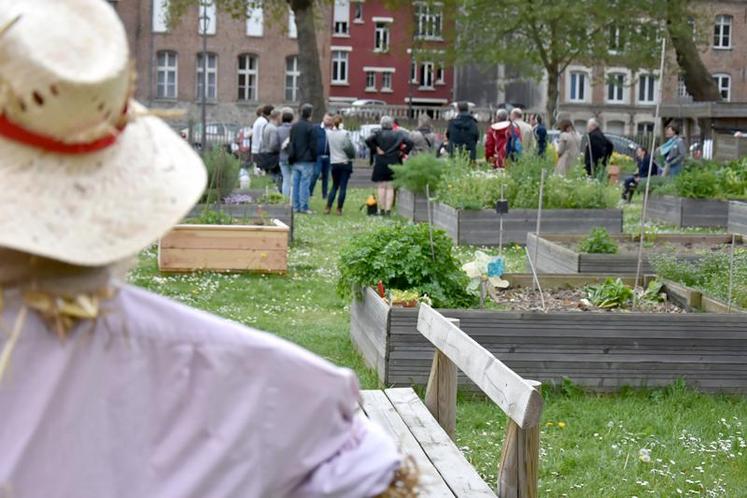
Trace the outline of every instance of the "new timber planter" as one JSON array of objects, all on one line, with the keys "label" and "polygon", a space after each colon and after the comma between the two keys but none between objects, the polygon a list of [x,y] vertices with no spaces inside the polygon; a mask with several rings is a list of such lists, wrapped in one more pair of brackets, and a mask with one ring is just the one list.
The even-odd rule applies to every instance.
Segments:
[{"label": "new timber planter", "polygon": [[422,194],[417,194],[401,187],[397,192],[397,199],[396,208],[399,215],[411,221],[419,223],[428,221],[427,204],[426,196]]},{"label": "new timber planter", "polygon": [[160,239],[158,253],[159,270],[169,272],[183,272],[203,270],[216,271],[252,271],[268,273],[283,273],[287,271],[289,226],[276,219],[265,225],[193,225],[187,224],[177,225]]},{"label": "new timber planter", "polygon": [[[616,235],[611,236],[620,244],[619,254],[591,254],[578,252],[575,247],[586,235],[548,234],[541,234],[539,238],[533,233],[528,233],[526,242],[529,253],[535,260],[535,268],[539,273],[582,274],[635,274],[637,270],[637,254],[638,236]],[[698,261],[701,256],[696,253],[699,248],[705,250],[731,242],[731,236],[716,235],[656,234],[654,240],[645,244],[641,270],[641,274],[654,273],[649,256],[657,251],[676,255],[683,261]],[[742,245],[742,237],[738,236],[737,242]]]},{"label": "new timber planter", "polygon": [[[487,209],[477,210],[465,210],[457,209],[442,203],[433,203],[433,225],[446,231],[458,245],[499,245],[499,218],[495,211]],[[553,233],[585,233],[596,227],[604,227],[611,233],[621,233],[623,228],[623,214],[621,209],[548,209],[542,211],[541,230]],[[526,244],[527,233],[536,231],[537,209],[510,209],[508,214],[503,216],[503,243]]]},{"label": "new timber planter", "polygon": [[645,218],[652,220],[674,225],[678,227],[726,227],[728,222],[728,201],[711,199],[693,199],[664,195],[652,195],[649,200]]},{"label": "new timber planter", "polygon": [[747,235],[747,202],[737,201],[732,201],[729,203],[728,222],[728,231],[731,233],[736,233],[744,235]]},{"label": "new timber planter", "polygon": [[268,222],[274,219],[277,219],[289,227],[288,235],[291,243],[293,239],[294,225],[294,215],[292,207],[287,204],[268,204],[247,203],[243,204],[199,204],[193,207],[187,217],[197,217],[207,209],[213,211],[220,211],[230,215],[239,220],[265,220]]},{"label": "new timber planter", "polygon": [[[652,314],[632,312],[526,312],[462,310],[439,310],[444,316],[460,319],[460,328],[520,375],[547,383],[561,383],[565,377],[588,389],[599,391],[614,391],[624,386],[641,387],[662,387],[682,378],[690,385],[704,391],[747,393],[747,321],[744,314],[691,313],[679,314]],[[351,308],[351,337],[354,344],[385,385],[392,386],[424,385],[427,381],[434,352],[432,345],[416,330],[418,309],[391,307],[372,290],[366,288],[361,299],[353,302]],[[551,280],[579,278],[571,276],[550,276],[549,280],[542,277],[543,288]],[[460,375],[459,383],[469,387],[467,380]]]}]

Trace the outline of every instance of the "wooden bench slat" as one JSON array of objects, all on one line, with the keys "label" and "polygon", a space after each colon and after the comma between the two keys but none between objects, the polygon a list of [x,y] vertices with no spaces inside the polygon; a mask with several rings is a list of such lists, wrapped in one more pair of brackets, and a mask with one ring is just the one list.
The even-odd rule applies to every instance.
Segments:
[{"label": "wooden bench slat", "polygon": [[402,452],[412,457],[417,464],[425,484],[424,497],[433,498],[455,498],[453,494],[410,430],[383,391],[377,390],[363,390],[362,395],[362,408],[370,420],[377,424],[399,444]]},{"label": "wooden bench slat", "polygon": [[385,390],[386,395],[403,421],[456,497],[490,497],[495,498],[495,493],[483,480],[431,414],[415,392],[410,388],[395,388]]}]

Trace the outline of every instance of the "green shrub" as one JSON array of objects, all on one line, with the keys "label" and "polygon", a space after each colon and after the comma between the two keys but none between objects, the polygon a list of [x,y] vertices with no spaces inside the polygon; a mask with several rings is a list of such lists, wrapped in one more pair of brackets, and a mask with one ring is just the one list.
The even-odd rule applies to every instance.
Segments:
[{"label": "green shrub", "polygon": [[394,183],[396,187],[402,187],[415,193],[422,194],[426,192],[426,184],[433,193],[438,187],[440,180],[443,175],[445,167],[444,161],[431,154],[421,153],[410,158],[403,165],[394,165],[390,166],[394,173]]},{"label": "green shrub", "polygon": [[434,305],[440,307],[469,307],[475,304],[475,298],[467,292],[468,277],[461,269],[458,261],[452,253],[453,243],[444,231],[434,230],[433,235],[435,258],[432,257],[428,225],[405,225],[395,224],[384,226],[356,236],[342,249],[339,264],[340,275],[337,285],[338,294],[343,298],[349,298],[356,289],[376,285],[380,280],[387,289],[415,290],[430,297]]},{"label": "green shrub", "polygon": [[611,238],[609,233],[605,227],[596,227],[582,240],[578,243],[578,251],[583,253],[596,254],[616,254],[618,250],[618,244]]},{"label": "green shrub", "polygon": [[696,199],[747,199],[747,159],[725,163],[720,163],[708,161],[691,162],[676,176],[672,178],[663,178],[652,181],[651,187],[653,192],[662,195],[675,195],[681,197]]},{"label": "green shrub", "polygon": [[197,217],[186,220],[186,223],[191,224],[218,225],[229,225],[234,224],[234,219],[230,214],[220,211],[213,210],[206,207]]},{"label": "green shrub", "polygon": [[204,159],[208,177],[208,187],[206,190],[206,197],[211,197],[215,195],[210,191],[217,191],[220,195],[221,199],[229,195],[235,188],[238,182],[240,166],[240,161],[234,156],[221,147],[213,147],[206,155]]}]

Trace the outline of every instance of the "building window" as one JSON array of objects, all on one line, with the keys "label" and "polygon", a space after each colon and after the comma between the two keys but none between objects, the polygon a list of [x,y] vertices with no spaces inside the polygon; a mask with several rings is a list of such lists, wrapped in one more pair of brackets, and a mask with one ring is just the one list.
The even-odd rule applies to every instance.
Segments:
[{"label": "building window", "polygon": [[418,77],[418,67],[416,62],[412,61],[410,65],[410,83],[412,84],[416,84],[419,82]]},{"label": "building window", "polygon": [[214,0],[202,0],[199,5],[198,26],[198,34],[216,35],[217,20],[216,18],[217,14],[215,2]]},{"label": "building window", "polygon": [[293,39],[297,39],[297,27],[295,19],[295,13],[289,9],[288,22],[288,34],[289,38]]},{"label": "building window", "polygon": [[725,49],[731,48],[731,38],[732,16],[724,15],[716,16],[714,28],[714,48]]},{"label": "building window", "polygon": [[442,22],[443,24],[442,6],[425,3],[416,3],[414,8],[415,18],[415,37],[418,39],[431,39],[438,40],[442,39]]},{"label": "building window", "polygon": [[176,52],[168,51],[159,51],[157,54],[157,82],[156,97],[160,99],[177,99],[177,56]]},{"label": "building window", "polygon": [[362,1],[356,1],[354,4],[354,12],[353,16],[354,22],[358,23],[362,23],[364,22],[363,13],[363,5]]},{"label": "building window", "polygon": [[168,32],[167,14],[169,6],[169,0],[152,0],[152,11],[153,15],[152,24],[152,31],[156,33]]},{"label": "building window", "polygon": [[246,23],[246,36],[263,37],[263,8],[261,2],[253,6],[251,5],[247,6]]},{"label": "building window", "polygon": [[445,69],[443,65],[439,65],[436,71],[436,84],[445,84]]},{"label": "building window", "polygon": [[719,90],[722,100],[726,101],[730,101],[730,76],[725,74],[714,74],[713,79],[717,86]]},{"label": "building window", "polygon": [[243,101],[253,101],[257,100],[258,61],[257,56],[249,54],[243,54],[238,56],[238,100]]},{"label": "building window", "polygon": [[681,73],[679,76],[678,74],[677,87],[677,96],[680,97],[688,97],[690,96],[687,90],[687,89],[684,77]]},{"label": "building window", "polygon": [[619,26],[613,25],[609,27],[609,43],[608,48],[609,52],[614,54],[622,51],[624,43],[622,34]]},{"label": "building window", "polygon": [[608,75],[607,92],[607,101],[613,103],[620,103],[624,102],[625,74],[621,73],[613,73]]},{"label": "building window", "polygon": [[286,58],[285,89],[285,100],[288,102],[297,102],[299,99],[298,91],[300,86],[300,80],[301,74],[298,62],[298,56],[293,55]]},{"label": "building window", "polygon": [[641,122],[637,124],[637,134],[642,135],[649,135],[654,133],[654,128],[655,124],[652,122]]},{"label": "building window", "polygon": [[638,102],[642,104],[654,104],[656,100],[655,89],[655,76],[652,74],[639,75],[638,88]]},{"label": "building window", "polygon": [[368,91],[375,91],[376,89],[376,73],[372,71],[367,71],[366,74],[366,85],[365,89]]},{"label": "building window", "polygon": [[382,22],[377,22],[375,25],[375,31],[374,52],[389,52],[389,27],[388,23]]},{"label": "building window", "polygon": [[348,51],[342,51],[334,50],[331,55],[332,61],[332,84],[347,84],[348,80]]},{"label": "building window", "polygon": [[569,97],[569,101],[574,102],[584,102],[586,98],[586,73],[580,72],[570,72]]},{"label": "building window", "polygon": [[350,6],[350,0],[335,0],[334,7],[334,15],[333,34],[336,36],[349,36]]},{"label": "building window", "polygon": [[205,90],[205,96],[207,100],[215,100],[217,97],[217,54],[208,53],[206,58],[207,70],[206,74],[203,74],[203,54],[201,53],[197,55],[197,99],[201,101],[203,94],[203,87]]},{"label": "building window", "polygon": [[382,75],[382,81],[381,90],[384,91],[388,92],[393,91],[392,82],[392,73],[390,72],[383,72]]},{"label": "building window", "polygon": [[421,88],[429,88],[429,89],[434,87],[434,64],[429,62],[424,62],[420,67],[420,84]]}]

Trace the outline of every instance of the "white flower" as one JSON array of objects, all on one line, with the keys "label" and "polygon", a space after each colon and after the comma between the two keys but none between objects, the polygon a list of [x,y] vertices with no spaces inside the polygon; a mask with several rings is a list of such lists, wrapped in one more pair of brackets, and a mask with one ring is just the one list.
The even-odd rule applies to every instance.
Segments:
[{"label": "white flower", "polygon": [[651,459],[650,450],[645,448],[643,448],[639,450],[639,458],[642,462],[646,463],[650,463]]}]

